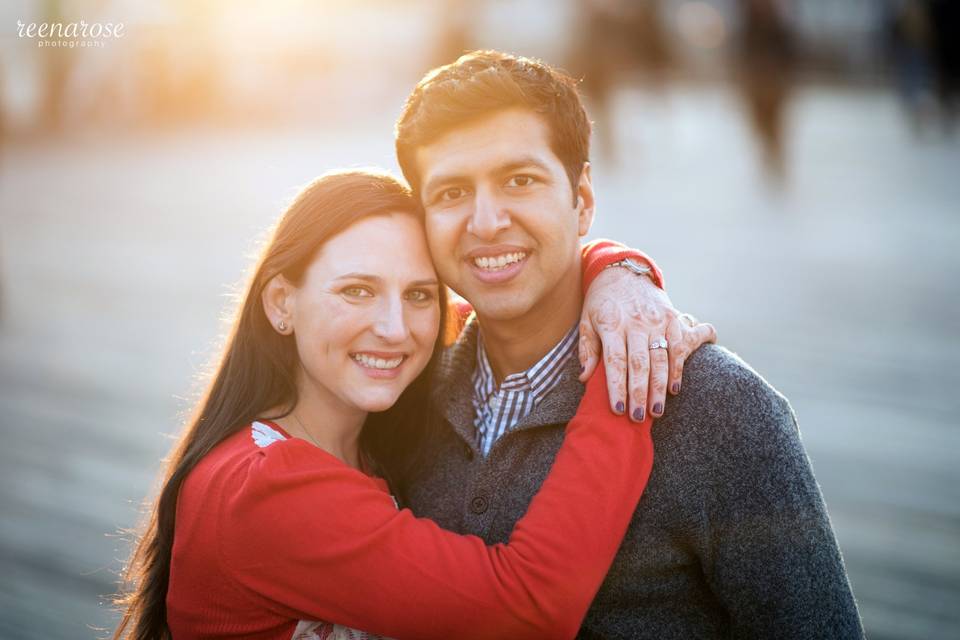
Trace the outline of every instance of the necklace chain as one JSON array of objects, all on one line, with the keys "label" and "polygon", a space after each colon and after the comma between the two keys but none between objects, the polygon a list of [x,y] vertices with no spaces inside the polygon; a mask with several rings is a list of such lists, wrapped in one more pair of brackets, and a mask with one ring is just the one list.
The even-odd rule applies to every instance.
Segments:
[{"label": "necklace chain", "polygon": [[[291,412],[292,416],[309,439],[314,445],[321,449],[326,450],[314,437],[299,418],[295,412]],[[358,460],[361,469],[370,465],[368,458],[362,451],[360,451]]]},{"label": "necklace chain", "polygon": [[301,421],[295,412],[290,415],[292,415],[302,430],[307,436],[312,443],[319,448],[323,449],[323,448]]}]

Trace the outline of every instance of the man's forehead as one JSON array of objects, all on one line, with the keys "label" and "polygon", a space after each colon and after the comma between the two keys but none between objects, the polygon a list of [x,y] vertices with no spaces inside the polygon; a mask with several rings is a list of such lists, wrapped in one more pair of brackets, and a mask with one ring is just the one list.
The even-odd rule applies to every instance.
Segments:
[{"label": "man's forehead", "polygon": [[531,110],[514,108],[499,111],[479,119],[473,120],[446,132],[426,145],[417,148],[415,157],[423,188],[431,179],[454,172],[496,169],[502,166],[527,162],[548,165],[560,162],[550,147],[549,128],[542,118]]}]

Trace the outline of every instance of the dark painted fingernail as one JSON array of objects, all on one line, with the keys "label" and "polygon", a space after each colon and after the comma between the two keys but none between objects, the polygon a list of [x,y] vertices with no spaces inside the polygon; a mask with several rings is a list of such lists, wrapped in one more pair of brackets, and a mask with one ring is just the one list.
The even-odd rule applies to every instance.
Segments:
[{"label": "dark painted fingernail", "polygon": [[580,367],[580,373],[583,373],[585,370],[585,366],[581,364]]},{"label": "dark painted fingernail", "polygon": [[624,404],[622,401],[618,401],[615,407],[615,411],[618,413],[623,413],[624,411]]},{"label": "dark painted fingernail", "polygon": [[672,385],[672,392],[675,394],[679,393],[680,389],[680,383],[676,382]]},{"label": "dark painted fingernail", "polygon": [[633,413],[633,417],[635,421],[642,421],[644,418],[644,409],[641,407],[639,407],[634,409]]},{"label": "dark painted fingernail", "polygon": [[662,414],[663,406],[662,408],[662,403],[659,402],[654,405],[652,412],[656,415],[658,415]]}]

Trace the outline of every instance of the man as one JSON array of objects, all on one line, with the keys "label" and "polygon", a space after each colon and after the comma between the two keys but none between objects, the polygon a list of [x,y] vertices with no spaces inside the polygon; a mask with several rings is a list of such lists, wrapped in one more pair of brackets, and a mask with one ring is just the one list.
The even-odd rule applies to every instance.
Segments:
[{"label": "man", "polygon": [[[589,162],[590,125],[572,80],[542,63],[496,52],[475,52],[427,74],[410,95],[397,125],[397,153],[402,170],[425,207],[428,241],[441,279],[472,304],[476,314],[447,354],[435,398],[441,422],[438,440],[409,496],[412,509],[449,529],[478,535],[489,543],[504,542],[546,476],[582,393],[575,347],[581,298],[570,282],[580,278],[579,243],[594,219],[594,198]],[[722,348],[706,345],[691,356],[684,367],[684,393],[647,407],[646,395],[630,384],[629,413],[640,420],[646,410],[663,417],[654,425],[655,462],[648,486],[612,567],[582,625],[581,638],[858,638],[864,635],[826,510],[805,454],[789,403],[743,362]],[[629,355],[628,372],[633,379],[647,366],[647,339],[651,356],[664,357],[660,337],[628,334],[626,348],[604,345],[606,364]],[[613,330],[628,320],[612,302],[595,313],[594,324]],[[672,371],[669,391],[678,392],[679,380]],[[598,354],[589,353],[586,376],[596,363]],[[666,341],[686,339],[673,330]]]}]

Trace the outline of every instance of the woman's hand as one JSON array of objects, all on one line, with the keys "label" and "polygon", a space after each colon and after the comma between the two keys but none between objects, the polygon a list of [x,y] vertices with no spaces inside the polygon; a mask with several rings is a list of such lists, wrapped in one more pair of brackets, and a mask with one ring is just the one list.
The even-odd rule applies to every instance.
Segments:
[{"label": "woman's hand", "polygon": [[667,389],[674,395],[680,392],[684,361],[702,344],[716,341],[716,331],[712,325],[698,322],[688,314],[683,314],[675,309],[665,291],[656,286],[648,277],[635,274],[624,268],[612,267],[603,270],[592,282],[585,298],[581,316],[579,353],[582,369],[580,380],[585,382],[595,369],[602,352],[611,409],[618,414],[627,412],[634,421],[642,421],[648,410],[655,418],[663,415]]}]

